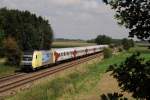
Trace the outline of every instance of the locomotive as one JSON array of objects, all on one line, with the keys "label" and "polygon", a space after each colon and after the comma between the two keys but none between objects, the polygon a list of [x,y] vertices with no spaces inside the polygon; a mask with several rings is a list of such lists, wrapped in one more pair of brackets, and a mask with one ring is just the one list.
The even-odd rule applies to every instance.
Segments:
[{"label": "locomotive", "polygon": [[36,50],[32,52],[24,52],[23,57],[21,63],[22,67],[24,68],[28,68],[34,70],[38,68],[43,68],[41,67],[47,66],[51,64],[55,64],[59,62],[67,60],[76,58],[92,54],[100,52],[104,50],[104,48],[108,48],[108,45],[97,45],[93,46],[89,46],[81,47],[65,48],[61,48],[49,50]]}]

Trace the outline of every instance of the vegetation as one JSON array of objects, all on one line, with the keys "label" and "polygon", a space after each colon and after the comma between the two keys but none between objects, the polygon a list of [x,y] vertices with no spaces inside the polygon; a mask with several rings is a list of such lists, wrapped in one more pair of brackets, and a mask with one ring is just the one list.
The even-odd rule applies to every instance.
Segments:
[{"label": "vegetation", "polygon": [[149,100],[150,98],[150,84],[149,86],[150,78],[150,70],[149,65],[150,67],[150,61],[145,61],[145,59],[140,57],[140,53],[136,53],[132,55],[125,60],[126,61],[122,63],[118,66],[115,66],[118,68],[114,69],[114,73],[113,73],[115,77],[119,81],[119,85],[124,91],[128,91],[132,92],[134,97],[139,98],[145,99]]},{"label": "vegetation", "polygon": [[[1,48],[6,57],[7,57],[10,64],[18,64],[18,60],[20,59],[20,52],[27,50],[33,50],[38,49],[36,50],[43,49],[50,49],[51,47],[53,32],[49,23],[48,24],[48,20],[44,20],[41,16],[38,17],[34,14],[32,14],[28,11],[10,10],[5,8],[1,8],[0,11],[0,42],[2,47],[4,47],[5,48]],[[13,52],[8,52],[6,51],[10,51],[13,50]],[[15,57],[10,57],[13,56]],[[14,43],[11,43],[12,42]]]},{"label": "vegetation", "polygon": [[19,70],[16,66],[12,66],[6,65],[5,64],[6,59],[3,58],[3,60],[1,57],[0,62],[0,78],[2,76],[11,75],[9,74],[14,74],[15,72],[15,71]]},{"label": "vegetation", "polygon": [[122,39],[121,43],[123,47],[124,50],[128,50],[132,47],[134,47],[134,42],[131,38],[130,40],[125,38],[123,39]]},{"label": "vegetation", "polygon": [[95,39],[87,40],[87,43],[95,43],[100,45],[105,44],[109,44],[111,48],[121,46],[123,46],[123,49],[128,50],[130,49],[128,48],[134,47],[134,41],[131,39],[124,38],[122,39],[114,39],[108,36],[104,35],[98,35]]},{"label": "vegetation", "polygon": [[112,39],[109,37],[105,35],[98,35],[96,39],[95,38],[95,43],[100,44],[98,45],[102,44],[100,45],[105,44],[110,44]]},{"label": "vegetation", "polygon": [[112,50],[109,48],[105,48],[104,51],[104,58],[108,58],[112,57]]},{"label": "vegetation", "polygon": [[129,35],[130,37],[134,37],[135,36],[140,39],[143,40],[148,40],[150,43],[150,22],[149,24],[150,18],[150,12],[149,14],[150,8],[150,4],[149,0],[103,0],[105,3],[110,5],[116,12],[115,18],[118,20],[118,24],[123,25],[130,30]]},{"label": "vegetation", "polygon": [[[7,99],[12,100],[19,100],[34,99],[39,100],[43,99],[47,100],[52,99],[50,100],[64,99],[68,98],[71,99],[76,97],[80,97],[83,93],[85,96],[91,92],[98,83],[100,79],[102,74],[106,71],[109,65],[118,64],[122,64],[120,63],[126,59],[126,57],[132,56],[131,55],[132,53],[138,51],[136,50],[140,50],[141,54],[141,57],[145,57],[146,60],[150,59],[150,50],[145,47],[135,47],[126,52],[123,52],[116,56],[112,56],[111,58],[105,59],[103,61],[91,64],[85,64],[81,66],[85,66],[83,70],[83,67],[82,70],[75,70],[69,74],[66,75],[66,76],[59,75],[61,76],[56,75],[56,76],[54,79],[50,80],[43,81],[39,84],[35,85],[34,87],[19,93],[16,95]],[[68,73],[68,71],[66,72]],[[65,71],[64,73],[66,73]]]},{"label": "vegetation", "polygon": [[5,52],[4,51],[6,58],[7,56],[7,61],[6,59],[7,64],[14,65],[19,65],[20,63],[21,58],[20,54],[21,56],[21,51],[18,46],[17,43],[14,38],[10,37],[9,37],[5,39],[4,38],[3,45],[3,49]]},{"label": "vegetation", "polygon": [[63,41],[59,40],[58,42],[57,40],[52,43],[52,48],[60,48],[73,47],[87,46],[91,46],[96,44],[94,43],[87,43],[84,41],[77,41],[71,40],[73,41],[69,40],[71,41]]},{"label": "vegetation", "polygon": [[[149,24],[150,18],[150,14],[149,12],[150,8],[150,4],[149,0],[102,0],[107,4],[108,4],[116,11],[116,15],[115,16],[118,21],[118,24],[123,25],[130,30],[129,35],[130,37],[134,37],[135,36],[139,39],[143,40],[147,40],[150,44],[150,22]],[[115,75],[118,80],[120,84],[120,88],[121,86],[123,90],[127,90],[131,92],[133,92],[134,97],[142,98],[149,100],[150,97],[149,96],[150,94],[148,93],[150,88],[148,84],[149,84],[150,79],[149,78],[150,74],[146,71],[149,71],[150,69],[149,65],[150,61],[144,61],[144,58],[139,58],[139,54],[133,54],[131,57],[127,58],[125,62],[124,62],[120,65],[114,71],[116,75]]]},{"label": "vegetation", "polygon": [[34,99],[38,100],[42,99],[49,100],[47,99],[56,100],[60,98],[75,98],[75,96],[77,96],[82,95],[80,94],[85,93],[84,97],[85,95],[86,97],[86,93],[91,92],[99,81],[102,74],[105,73],[106,70],[110,64],[113,64],[122,62],[127,57],[131,54],[129,53],[123,52],[125,53],[122,53],[118,56],[113,56],[110,58],[104,60],[100,62],[87,65],[87,64],[81,66],[85,66],[83,70],[84,71],[78,71],[78,70],[64,77],[57,77],[53,80],[46,81],[45,83],[41,83],[39,86],[39,84],[30,89],[25,91],[25,92],[18,93],[16,96],[8,98],[10,99],[8,100],[18,100],[22,99],[23,100],[30,99]]}]

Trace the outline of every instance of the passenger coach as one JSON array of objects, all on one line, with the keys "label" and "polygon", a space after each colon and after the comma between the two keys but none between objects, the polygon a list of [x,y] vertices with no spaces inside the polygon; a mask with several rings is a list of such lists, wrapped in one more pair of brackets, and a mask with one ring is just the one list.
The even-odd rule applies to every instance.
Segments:
[{"label": "passenger coach", "polygon": [[92,54],[103,51],[103,49],[108,47],[108,45],[97,45],[95,46],[78,47],[68,48],[63,48],[48,50],[36,50],[32,52],[25,52],[22,59],[21,64],[23,67],[24,68],[29,68],[33,70],[36,70],[34,69],[38,68],[50,65],[50,64],[54,64],[58,62],[64,61],[69,59],[73,59],[75,58],[84,56]]}]

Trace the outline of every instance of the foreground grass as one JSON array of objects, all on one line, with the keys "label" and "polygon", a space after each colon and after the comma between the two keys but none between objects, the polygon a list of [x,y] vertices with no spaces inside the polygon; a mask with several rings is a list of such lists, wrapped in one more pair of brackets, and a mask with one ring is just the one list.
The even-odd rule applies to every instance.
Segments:
[{"label": "foreground grass", "polygon": [[54,100],[62,98],[66,99],[73,98],[74,98],[79,95],[83,93],[85,93],[90,92],[93,88],[97,84],[100,79],[100,77],[106,70],[110,64],[120,63],[122,61],[130,54],[126,53],[122,53],[118,55],[120,56],[113,56],[112,58],[106,59],[101,62],[93,63],[94,64],[85,65],[84,70],[85,71],[76,71],[64,77],[56,77],[55,79],[51,80],[49,80],[40,84],[36,85],[32,88],[23,92],[20,93],[13,97],[7,99],[12,100]]},{"label": "foreground grass", "polygon": [[140,52],[142,57],[144,57],[146,60],[150,60],[150,49],[147,48],[149,47],[146,47],[142,46],[144,47],[137,46],[135,47],[130,49],[128,53]]},{"label": "foreground grass", "polygon": [[98,61],[94,63],[90,64],[86,65],[88,64],[83,65],[84,67],[83,71],[75,71],[72,73],[68,74],[65,76],[59,77],[59,76],[54,78],[53,80],[47,80],[38,84],[34,86],[30,89],[20,93],[12,97],[9,97],[6,99],[11,100],[73,100],[71,99],[76,100],[82,95],[83,96],[87,96],[87,94],[91,94],[90,93],[96,86],[100,80],[101,77],[106,71],[110,64],[118,64],[125,60],[125,58],[129,56],[133,53],[137,51],[140,51],[142,55],[140,56],[142,56],[148,60],[150,59],[150,50],[149,50],[146,48],[136,47],[131,49],[127,52],[123,52],[118,55],[108,59],[104,59],[102,62]]},{"label": "foreground grass", "polygon": [[0,62],[0,77],[8,75],[15,73],[15,72],[18,68],[13,66],[5,65],[4,62],[5,64],[5,59],[2,59],[1,57]]}]

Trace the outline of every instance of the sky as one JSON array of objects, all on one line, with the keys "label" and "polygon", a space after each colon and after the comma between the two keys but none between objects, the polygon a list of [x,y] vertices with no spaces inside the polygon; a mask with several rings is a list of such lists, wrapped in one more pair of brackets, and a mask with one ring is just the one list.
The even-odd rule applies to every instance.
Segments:
[{"label": "sky", "polygon": [[0,0],[0,8],[5,7],[12,9],[27,10],[31,12],[31,13],[35,13],[36,15],[41,16],[49,21],[54,32],[54,38],[58,38],[77,39],[82,39],[86,40],[95,38],[98,35],[102,35],[104,34],[109,36],[113,38],[123,38],[128,37],[128,30],[123,27],[119,26],[114,18],[114,16],[115,12],[108,6],[103,3],[102,0]]}]

